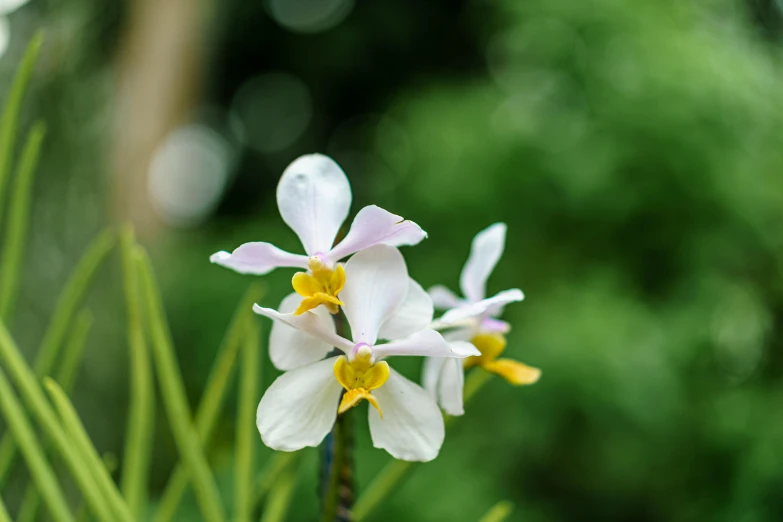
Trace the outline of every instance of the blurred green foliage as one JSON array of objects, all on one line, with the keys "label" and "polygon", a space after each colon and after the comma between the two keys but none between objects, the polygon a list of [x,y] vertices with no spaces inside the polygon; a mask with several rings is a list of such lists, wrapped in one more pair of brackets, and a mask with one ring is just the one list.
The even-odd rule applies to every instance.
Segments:
[{"label": "blurred green foliage", "polygon": [[[526,291],[526,302],[508,307],[509,355],[544,370],[540,383],[520,390],[494,379],[477,396],[463,419],[450,428],[439,459],[419,468],[371,520],[477,520],[501,499],[516,506],[509,520],[531,522],[573,520],[762,522],[783,519],[783,415],[783,345],[778,325],[783,311],[781,264],[783,253],[783,78],[779,37],[780,1],[759,10],[761,2],[644,0],[537,0],[474,1],[455,8],[439,3],[425,9],[435,39],[416,21],[417,7],[359,3],[343,25],[317,36],[265,33],[257,38],[282,42],[267,61],[243,61],[216,43],[215,69],[244,69],[247,74],[290,66],[328,109],[302,139],[272,156],[244,151],[233,185],[215,216],[201,226],[186,231],[167,229],[150,245],[192,407],[196,405],[223,333],[249,279],[208,264],[209,253],[259,239],[297,252],[298,242],[276,213],[273,190],[282,168],[298,155],[316,150],[329,153],[345,168],[354,188],[355,209],[372,202],[417,222],[431,234],[422,245],[404,250],[411,275],[426,287],[441,283],[455,288],[474,233],[499,220],[509,224],[506,252],[490,281],[490,292],[517,286]],[[95,126],[73,136],[67,122],[100,119],[100,108],[84,102],[90,92],[103,99],[107,70],[95,70],[103,51],[90,60],[81,56],[40,89],[61,96],[41,103],[52,123],[44,153],[33,222],[33,238],[15,325],[21,345],[35,346],[63,280],[101,216],[103,176],[85,153],[106,146]],[[99,449],[121,453],[128,394],[120,270],[107,267],[94,293],[97,332],[74,401]],[[228,404],[208,453],[224,500],[233,498],[234,404]],[[317,508],[315,451],[305,451],[300,465],[289,519],[310,521]],[[372,447],[361,405],[357,419],[356,473],[360,491],[390,458]],[[177,456],[163,417],[156,420],[151,500],[158,498]],[[275,307],[290,290],[290,271],[280,270],[264,278],[270,287],[262,304]],[[223,106],[240,81],[235,78],[211,77],[206,101]],[[248,23],[264,9],[236,0],[226,6],[225,23]],[[238,41],[258,52],[254,36],[236,30],[217,43]],[[199,515],[190,492],[179,513],[182,521]],[[348,135],[332,136],[343,120],[360,121]],[[405,374],[419,376],[419,362],[402,361]],[[400,32],[394,40],[380,27],[390,11],[389,25]],[[318,61],[340,65],[332,77]],[[267,364],[262,381],[266,387],[275,374]],[[257,470],[272,452],[260,447]],[[68,228],[59,221],[64,214],[77,224]],[[365,90],[349,87],[355,78]]]}]

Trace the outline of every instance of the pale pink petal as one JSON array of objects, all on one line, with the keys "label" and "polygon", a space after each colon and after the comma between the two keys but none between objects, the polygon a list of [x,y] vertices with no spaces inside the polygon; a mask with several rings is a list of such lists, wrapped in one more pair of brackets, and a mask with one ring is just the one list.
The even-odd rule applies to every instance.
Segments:
[{"label": "pale pink petal", "polygon": [[332,246],[340,227],[347,217],[352,199],[350,186],[347,177],[337,163],[329,157],[319,154],[312,154],[299,157],[285,169],[277,188],[277,201],[281,216],[288,226],[298,235],[308,255],[327,252]]},{"label": "pale pink petal", "polygon": [[408,291],[404,301],[382,325],[379,332],[379,338],[388,340],[401,339],[428,327],[432,320],[434,312],[431,298],[416,281],[409,278]]},{"label": "pale pink petal", "polygon": [[333,325],[330,327],[323,321],[321,317],[312,311],[308,311],[298,316],[291,313],[282,313],[270,308],[264,308],[254,303],[253,310],[256,313],[284,323],[318,338],[324,342],[347,353],[353,348],[354,344],[348,340],[336,334]]},{"label": "pale pink petal", "polygon": [[263,275],[279,267],[286,267],[307,268],[308,257],[289,253],[265,242],[250,242],[242,245],[231,253],[224,251],[217,252],[210,257],[210,262],[226,267],[243,274]]},{"label": "pale pink petal", "polygon": [[346,237],[328,253],[329,260],[335,262],[354,253],[378,244],[383,244],[392,246],[415,245],[422,241],[427,235],[417,224],[374,205],[370,205],[361,209],[357,214]]},{"label": "pale pink petal", "polygon": [[512,302],[523,301],[524,295],[520,289],[511,289],[499,293],[492,297],[454,309],[448,311],[439,319],[435,322],[441,327],[461,324],[467,320],[477,320],[497,306],[504,306]]},{"label": "pale pink petal", "polygon": [[[392,356],[424,356],[464,358],[473,355],[481,355],[470,343],[449,343],[435,330],[427,329],[415,333],[404,339],[372,347],[373,355],[377,358]],[[457,347],[455,351],[452,346]]]},{"label": "pale pink petal", "polygon": [[404,259],[396,248],[384,245],[377,245],[353,255],[345,265],[346,283],[339,297],[344,304],[342,308],[350,325],[354,343],[364,342],[370,345],[375,344],[380,327],[402,303],[408,291],[409,279]]},{"label": "pale pink petal", "polygon": [[460,276],[460,285],[463,295],[470,301],[478,301],[484,298],[486,294],[486,283],[488,278],[502,254],[504,247],[507,226],[503,223],[496,223],[477,234],[472,241],[470,254]]}]

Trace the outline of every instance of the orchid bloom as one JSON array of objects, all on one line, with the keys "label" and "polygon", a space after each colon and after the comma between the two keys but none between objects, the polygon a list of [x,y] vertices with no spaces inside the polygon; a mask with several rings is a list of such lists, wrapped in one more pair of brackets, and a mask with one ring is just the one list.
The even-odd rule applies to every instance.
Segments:
[{"label": "orchid bloom", "polygon": [[333,246],[337,233],[348,215],[352,198],[349,182],[339,165],[330,158],[319,153],[299,157],[285,169],[277,188],[277,204],[284,222],[297,234],[303,245],[306,255],[288,253],[267,242],[247,242],[230,253],[225,251],[217,252],[210,257],[211,262],[244,274],[264,275],[279,267],[295,267],[309,270],[294,275],[292,282],[294,290],[303,298],[294,312],[299,315],[322,304],[332,313],[337,313],[341,301],[338,297],[347,281],[342,265],[337,262],[354,253],[378,244],[397,246],[418,244],[427,235],[417,224],[373,205],[362,208],[355,217],[349,231],[343,240]]},{"label": "orchid bloom", "polygon": [[426,389],[437,398],[444,411],[452,416],[464,414],[463,400],[464,370],[477,366],[501,376],[514,385],[534,384],[540,377],[540,370],[510,359],[498,358],[506,346],[505,334],[510,330],[510,324],[497,318],[508,303],[520,301],[525,297],[520,289],[509,289],[486,299],[486,282],[504,251],[506,228],[505,223],[496,223],[477,234],[473,240],[469,257],[461,273],[460,286],[465,298],[460,298],[444,286],[432,287],[429,292],[436,308],[447,309],[441,318],[432,323],[433,328],[451,330],[444,333],[444,338],[451,342],[470,341],[482,354],[460,361],[430,356],[425,362],[423,382]]},{"label": "orchid bloom", "polygon": [[[270,353],[277,364],[291,369],[276,379],[263,396],[257,409],[257,425],[264,444],[276,450],[295,451],[308,446],[317,446],[332,428],[337,416],[364,400],[369,401],[369,425],[374,446],[384,449],[397,459],[427,462],[436,457],[444,438],[443,418],[435,401],[429,393],[391,368],[386,357],[407,355],[458,358],[481,355],[470,343],[449,343],[435,330],[427,328],[432,316],[432,302],[427,293],[409,278],[403,257],[395,247],[377,245],[354,254],[345,265],[346,282],[341,294],[342,308],[351,332],[351,340],[338,333],[331,316],[320,309],[298,314],[254,306],[254,311],[280,323],[271,340]],[[285,342],[302,333],[311,339],[306,345]],[[292,301],[290,296],[283,301],[283,308],[291,309]],[[343,353],[337,356],[328,356],[334,347]],[[291,353],[280,353],[287,348]]]}]

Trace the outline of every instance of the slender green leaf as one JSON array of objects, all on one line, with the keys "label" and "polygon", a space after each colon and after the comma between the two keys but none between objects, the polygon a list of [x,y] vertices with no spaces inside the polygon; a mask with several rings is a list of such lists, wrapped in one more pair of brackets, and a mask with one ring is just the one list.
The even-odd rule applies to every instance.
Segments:
[{"label": "slender green leaf", "polygon": [[15,145],[17,126],[23,100],[38,55],[43,42],[43,31],[38,31],[29,43],[11,86],[10,92],[6,100],[0,125],[0,222],[2,221],[4,192],[5,186],[13,161],[13,153]]},{"label": "slender green leaf", "polygon": [[284,522],[295,487],[298,470],[298,466],[295,461],[293,465],[286,467],[282,473],[277,478],[265,507],[261,518],[261,522]]},{"label": "slender green leaf", "polygon": [[[236,309],[229,327],[218,351],[218,355],[208,378],[195,418],[196,430],[201,441],[202,447],[206,447],[210,439],[216,422],[221,411],[225,394],[245,332],[245,323],[253,319],[252,304],[261,298],[263,291],[263,285],[254,282],[248,289]],[[154,518],[154,522],[168,522],[173,519],[183,494],[188,486],[188,476],[181,462],[175,468],[166,486]]]},{"label": "slender green leaf", "polygon": [[257,321],[246,321],[247,334],[243,349],[236,424],[236,452],[235,475],[235,513],[234,520],[238,522],[250,522],[252,511],[252,500],[251,496],[253,483],[254,455],[254,444],[257,438],[256,431],[255,414],[258,400],[257,393],[259,383],[260,345],[259,347],[260,328]]},{"label": "slender green leaf", "polygon": [[47,463],[45,455],[31,426],[24,413],[23,409],[5,376],[4,372],[0,369],[0,407],[7,422],[10,431],[18,443],[22,454],[30,471],[32,478],[41,493],[52,516],[57,522],[73,522],[73,517],[53,471]]},{"label": "slender green leaf", "polygon": [[[363,520],[379,505],[392,494],[417,463],[398,460],[393,460],[383,468],[367,487],[364,492],[357,500],[352,510],[353,522],[359,522]],[[463,404],[467,405],[475,395],[491,378],[490,373],[477,369],[470,373],[465,382]],[[446,417],[445,422],[447,428],[461,417]]]},{"label": "slender green leaf", "polygon": [[[81,363],[88,334],[93,322],[93,315],[89,310],[83,309],[78,315],[67,343],[62,362],[58,367],[57,378],[64,390],[69,391],[72,387],[75,376]],[[40,503],[40,495],[34,484],[29,484],[24,494],[22,503],[17,518],[17,522],[35,522]],[[49,445],[44,441],[44,449],[48,454]],[[16,448],[11,443],[9,446],[12,451]],[[8,442],[13,442],[10,438]]]},{"label": "slender green leaf", "polygon": [[[70,276],[60,296],[52,318],[46,330],[34,364],[35,374],[38,379],[51,373],[58,355],[75,313],[80,305],[96,271],[113,246],[115,239],[112,230],[106,230],[95,238],[83,255]],[[12,466],[15,453],[15,445],[9,434],[5,434],[0,441],[0,487],[4,482]]]},{"label": "slender green leaf", "polygon": [[139,272],[145,311],[146,327],[150,335],[157,376],[170,426],[182,460],[191,479],[201,511],[205,519],[211,522],[222,522],[225,518],[218,490],[202,448],[197,431],[193,425],[180,370],[176,359],[168,325],[164,313],[161,296],[148,258],[143,250],[138,247],[136,259]]},{"label": "slender green leaf", "polygon": [[36,377],[25,361],[2,321],[0,321],[0,357],[16,383],[21,395],[28,407],[28,411],[32,413],[63,459],[94,513],[101,520],[107,522],[115,522],[104,499],[99,493],[98,486],[93,477],[84,466],[79,454],[61,428],[61,422],[50,406],[40,386]]},{"label": "slender green leaf", "polygon": [[146,487],[149,475],[155,412],[154,395],[154,385],[150,361],[142,324],[141,305],[139,297],[138,278],[134,256],[135,241],[132,228],[127,226],[121,236],[121,248],[125,290],[130,367],[130,404],[126,432],[126,441],[121,482],[122,491],[134,516],[140,517],[146,498]]},{"label": "slender green leaf", "polygon": [[298,458],[298,452],[275,452],[269,459],[257,476],[254,488],[254,495],[252,509],[254,510],[258,505],[262,503],[271,490],[277,480],[279,475],[293,462]]},{"label": "slender green leaf", "polygon": [[99,266],[114,246],[116,240],[114,231],[107,229],[100,233],[91,243],[72,272],[59,298],[54,312],[43,338],[34,366],[36,375],[40,378],[50,373],[56,360],[69,326]]},{"label": "slender green leaf", "polygon": [[479,522],[502,522],[506,520],[513,510],[513,504],[509,501],[501,501],[496,504],[481,518]]},{"label": "slender green leaf", "polygon": [[75,409],[60,386],[53,380],[45,377],[44,384],[57,410],[70,438],[84,465],[92,475],[115,516],[115,520],[127,522],[133,522],[134,518],[106,468],[99,454],[93,445]]},{"label": "slender green leaf", "polygon": [[8,229],[4,236],[2,261],[0,268],[0,317],[7,322],[10,316],[17,297],[22,265],[30,219],[30,206],[34,175],[38,163],[40,148],[46,132],[46,125],[40,120],[30,130],[17,171],[13,195],[11,202]]}]

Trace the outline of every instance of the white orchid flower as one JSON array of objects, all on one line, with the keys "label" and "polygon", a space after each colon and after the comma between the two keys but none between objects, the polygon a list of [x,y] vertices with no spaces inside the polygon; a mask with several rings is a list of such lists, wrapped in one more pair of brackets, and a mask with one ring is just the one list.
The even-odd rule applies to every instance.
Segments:
[{"label": "white orchid flower", "polygon": [[509,324],[497,318],[507,304],[523,300],[524,296],[520,289],[506,290],[486,299],[486,282],[503,253],[507,226],[503,223],[496,223],[477,234],[473,240],[469,257],[461,273],[460,286],[465,298],[460,298],[444,286],[434,286],[428,291],[436,307],[447,310],[440,319],[433,322],[431,326],[438,329],[451,329],[443,335],[450,342],[470,341],[482,354],[468,358],[463,361],[436,357],[430,357],[424,362],[423,385],[436,398],[445,412],[451,415],[464,414],[463,400],[464,370],[476,366],[501,376],[514,385],[532,384],[540,378],[540,370],[510,359],[498,358],[506,346],[505,334],[511,329]]},{"label": "white orchid flower", "polygon": [[[278,365],[294,368],[280,376],[268,389],[261,400],[257,412],[257,425],[264,444],[276,450],[293,451],[309,446],[317,446],[330,431],[338,415],[364,400],[369,401],[369,425],[374,446],[384,449],[397,459],[427,462],[436,457],[444,439],[443,418],[435,401],[427,391],[390,368],[385,357],[406,355],[462,358],[481,354],[469,343],[448,343],[437,331],[426,328],[432,317],[432,304],[428,295],[410,279],[402,256],[395,247],[378,245],[358,252],[345,264],[346,282],[341,297],[343,310],[352,334],[350,340],[337,333],[331,316],[319,310],[299,314],[254,306],[254,311],[308,334],[312,339],[308,345],[292,343],[287,345],[288,353],[284,353],[286,336],[294,335],[292,328],[275,331],[270,352]],[[324,358],[333,348],[340,350],[342,355]],[[290,295],[283,303],[283,309],[292,307]],[[389,339],[388,343],[378,343],[381,338]]]},{"label": "white orchid flower", "polygon": [[427,235],[417,224],[373,205],[362,208],[355,217],[349,231],[343,240],[333,246],[338,231],[348,215],[352,198],[349,182],[339,165],[330,158],[319,153],[299,157],[285,169],[277,188],[277,202],[282,219],[297,235],[301,241],[306,255],[288,253],[267,242],[247,242],[230,253],[225,251],[215,253],[209,258],[212,262],[244,274],[263,275],[279,267],[309,269],[309,273],[297,273],[292,280],[295,291],[304,298],[296,309],[297,316],[322,304],[332,313],[337,313],[341,301],[337,298],[345,283],[345,275],[338,261],[354,253],[378,244],[397,246],[418,244]]}]

